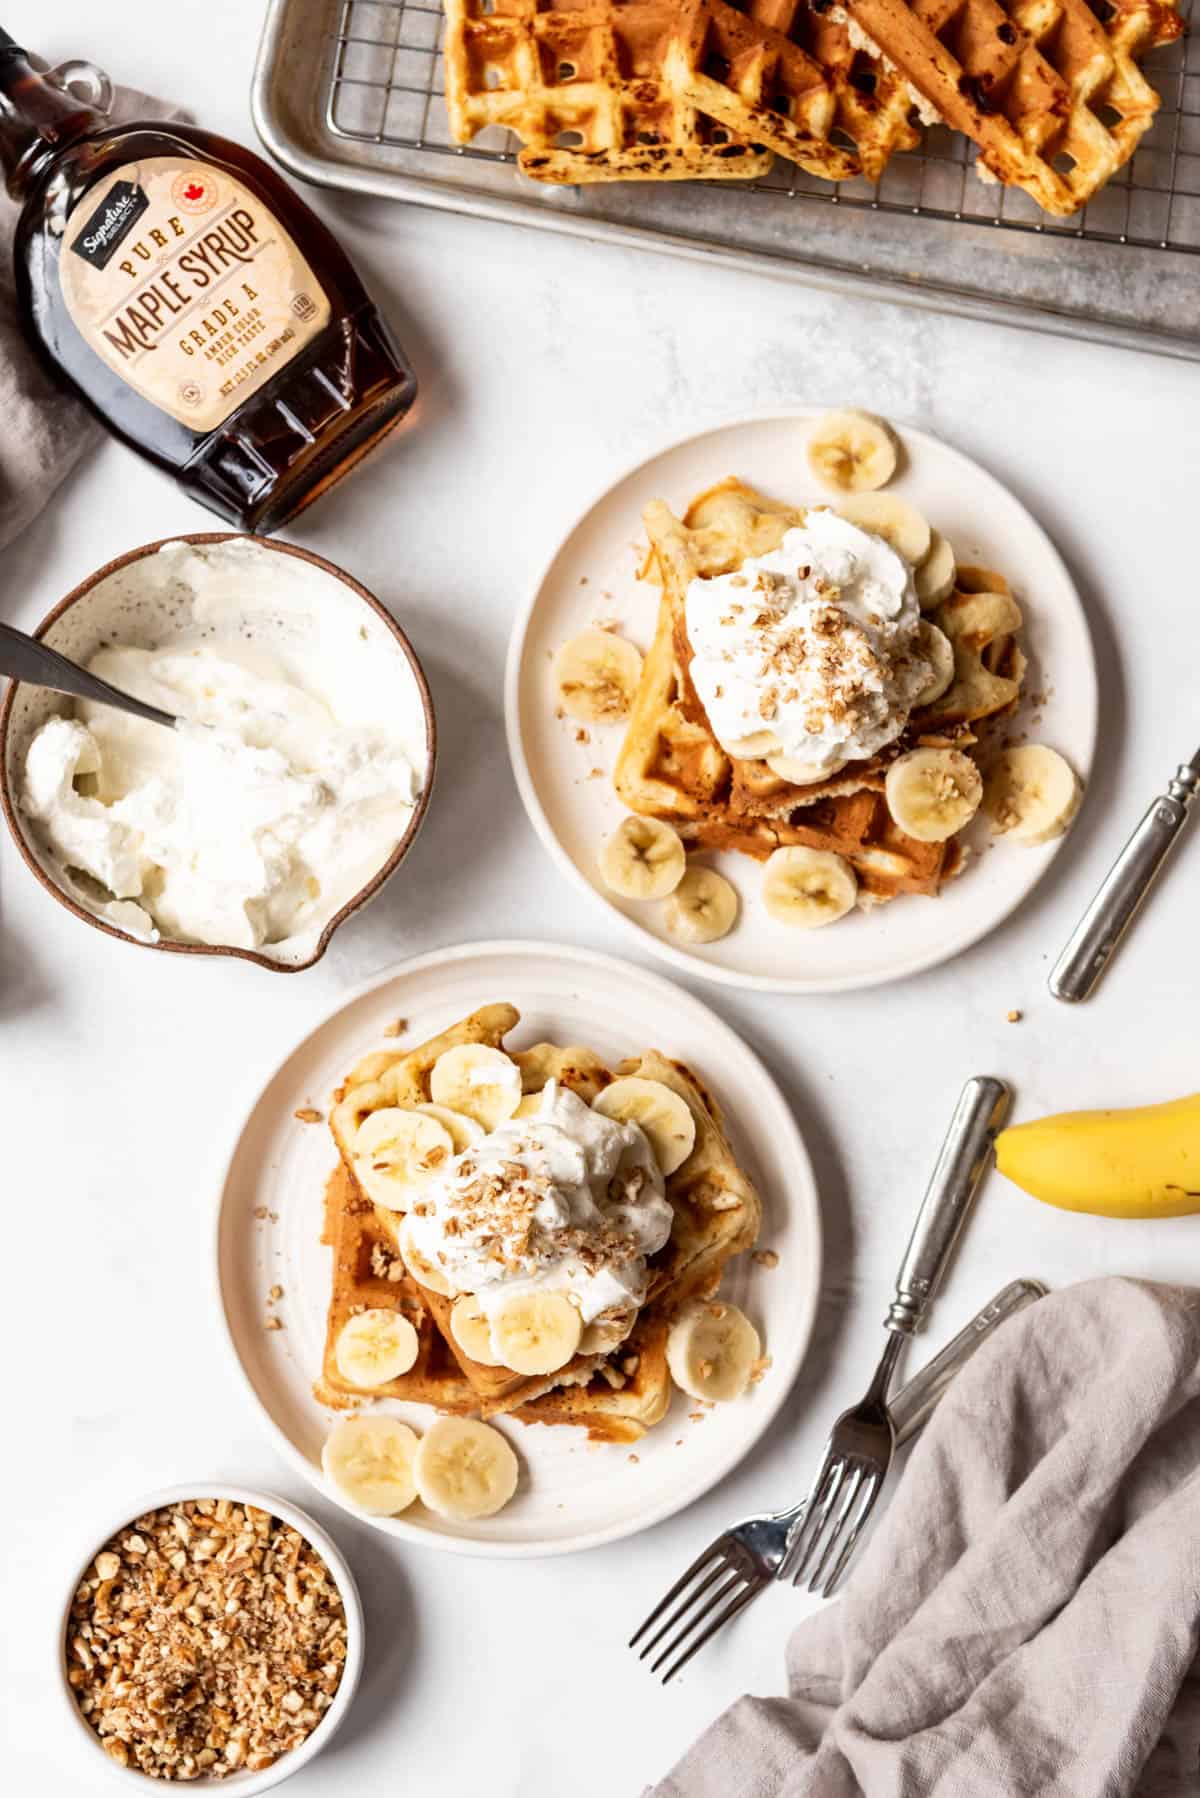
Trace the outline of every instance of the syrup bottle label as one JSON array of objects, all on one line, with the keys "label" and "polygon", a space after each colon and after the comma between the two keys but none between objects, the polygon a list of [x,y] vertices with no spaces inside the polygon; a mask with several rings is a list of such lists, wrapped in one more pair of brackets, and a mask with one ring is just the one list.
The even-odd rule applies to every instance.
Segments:
[{"label": "syrup bottle label", "polygon": [[164,156],[122,166],[90,190],[66,218],[59,273],[65,306],[88,346],[138,393],[199,434],[213,430],[304,347],[328,322],[332,312],[326,294],[296,243],[264,204],[231,176],[203,161]]}]

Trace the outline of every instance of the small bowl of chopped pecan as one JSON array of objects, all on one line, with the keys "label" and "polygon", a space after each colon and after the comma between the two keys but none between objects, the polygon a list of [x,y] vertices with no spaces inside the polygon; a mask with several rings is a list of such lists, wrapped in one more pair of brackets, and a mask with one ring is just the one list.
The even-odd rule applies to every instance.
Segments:
[{"label": "small bowl of chopped pecan", "polygon": [[59,1653],[63,1686],[78,1732],[103,1753],[106,1766],[127,1784],[142,1777],[187,1782],[191,1789],[220,1788],[241,1798],[264,1792],[306,1765],[331,1740],[349,1708],[361,1672],[364,1630],[361,1604],[351,1569],[332,1540],[311,1516],[271,1494],[201,1484],[154,1493],[108,1533],[75,1578],[65,1605]]}]

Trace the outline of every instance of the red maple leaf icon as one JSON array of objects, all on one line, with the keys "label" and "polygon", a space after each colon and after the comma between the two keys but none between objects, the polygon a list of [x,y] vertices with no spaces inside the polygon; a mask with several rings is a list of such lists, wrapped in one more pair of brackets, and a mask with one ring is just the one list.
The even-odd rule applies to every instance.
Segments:
[{"label": "red maple leaf icon", "polygon": [[184,189],[184,198],[190,201],[196,201],[203,197],[205,190],[203,185],[193,182]]}]

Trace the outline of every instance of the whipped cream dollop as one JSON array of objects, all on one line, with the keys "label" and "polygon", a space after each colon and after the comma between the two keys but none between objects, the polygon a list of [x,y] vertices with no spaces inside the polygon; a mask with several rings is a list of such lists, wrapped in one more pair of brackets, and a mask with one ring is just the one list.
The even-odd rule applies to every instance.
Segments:
[{"label": "whipped cream dollop", "polygon": [[691,678],[719,743],[733,756],[782,755],[806,766],[813,781],[834,773],[848,761],[869,758],[901,734],[918,695],[929,685],[934,667],[918,649],[920,610],[911,567],[887,542],[825,509],[814,509],[768,555],[747,558],[737,572],[692,580],[686,595],[686,628],[692,652]]},{"label": "whipped cream dollop", "polygon": [[22,799],[63,867],[96,882],[93,910],[135,935],[255,949],[322,927],[379,870],[406,830],[424,779],[399,744],[378,726],[340,724],[324,701],[295,682],[274,659],[239,642],[212,641],[195,647],[159,651],[126,647],[102,650],[87,664],[92,672],[183,720],[174,731],[92,702],[79,702],[76,717],[53,717],[37,731],[26,754]]},{"label": "whipped cream dollop", "polygon": [[438,1267],[457,1292],[473,1294],[488,1321],[514,1293],[537,1288],[562,1292],[577,1304],[585,1324],[610,1311],[630,1311],[645,1302],[648,1278],[647,1259],[669,1239],[674,1214],[646,1134],[635,1124],[609,1119],[552,1079],[545,1087],[538,1110],[529,1116],[510,1119],[455,1157],[425,1184],[407,1217],[415,1248]]}]

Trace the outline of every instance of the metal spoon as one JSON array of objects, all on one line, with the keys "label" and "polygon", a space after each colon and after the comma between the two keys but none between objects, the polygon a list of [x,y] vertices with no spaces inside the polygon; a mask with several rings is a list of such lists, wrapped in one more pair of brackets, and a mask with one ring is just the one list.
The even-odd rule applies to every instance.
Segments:
[{"label": "metal spoon", "polygon": [[170,728],[175,728],[179,721],[175,716],[113,686],[33,637],[6,624],[0,623],[0,674],[76,697],[95,701]]}]

